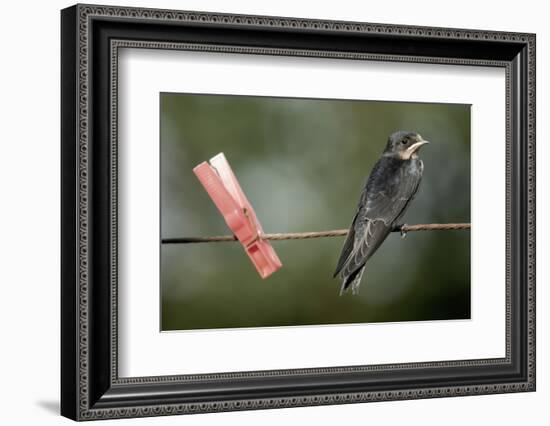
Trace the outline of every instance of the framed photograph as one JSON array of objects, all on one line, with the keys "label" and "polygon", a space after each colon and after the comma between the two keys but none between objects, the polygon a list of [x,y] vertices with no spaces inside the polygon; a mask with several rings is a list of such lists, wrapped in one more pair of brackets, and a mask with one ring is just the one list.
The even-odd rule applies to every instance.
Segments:
[{"label": "framed photograph", "polygon": [[72,419],[85,420],[515,392],[535,390],[535,35],[531,34],[86,5],[76,5],[61,11],[62,87],[62,151],[61,414]]}]

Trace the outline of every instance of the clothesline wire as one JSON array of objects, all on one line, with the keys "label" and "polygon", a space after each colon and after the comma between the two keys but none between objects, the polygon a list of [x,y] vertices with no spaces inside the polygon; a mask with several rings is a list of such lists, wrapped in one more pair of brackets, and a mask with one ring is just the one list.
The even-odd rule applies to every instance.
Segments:
[{"label": "clothesline wire", "polygon": [[[348,232],[348,229],[309,232],[287,233],[268,233],[262,234],[258,237],[265,240],[275,241],[318,238],[346,236]],[[403,234],[410,232],[422,231],[449,230],[471,230],[471,223],[430,223],[432,224],[400,225],[394,227],[391,232],[400,232]],[[162,239],[162,244],[178,244],[199,243],[222,242],[238,241],[234,235],[224,235],[222,236],[186,237],[166,238]]]}]

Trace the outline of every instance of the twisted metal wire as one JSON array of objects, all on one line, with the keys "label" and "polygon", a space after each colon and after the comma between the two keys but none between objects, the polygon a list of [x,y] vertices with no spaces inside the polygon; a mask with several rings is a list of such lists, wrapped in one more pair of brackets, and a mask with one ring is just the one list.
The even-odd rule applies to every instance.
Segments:
[{"label": "twisted metal wire", "polygon": [[[286,233],[269,233],[260,235],[260,239],[275,241],[317,238],[347,236],[348,229],[333,230],[310,232]],[[410,232],[423,231],[448,230],[471,230],[471,223],[447,223],[443,224],[433,223],[431,224],[400,225],[393,228],[391,232],[400,232],[403,234]],[[222,236],[188,237],[168,238],[162,239],[162,244],[177,244],[200,243],[221,242],[238,241],[234,235],[226,235]]]}]

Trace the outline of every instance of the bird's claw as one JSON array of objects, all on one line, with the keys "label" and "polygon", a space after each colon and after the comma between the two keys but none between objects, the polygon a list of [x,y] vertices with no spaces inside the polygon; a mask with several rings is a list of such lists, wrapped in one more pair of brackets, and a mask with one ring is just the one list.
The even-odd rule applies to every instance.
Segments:
[{"label": "bird's claw", "polygon": [[404,228],[406,227],[406,224],[403,224],[399,226],[400,234],[401,234],[401,238],[403,239],[407,236],[407,232]]}]

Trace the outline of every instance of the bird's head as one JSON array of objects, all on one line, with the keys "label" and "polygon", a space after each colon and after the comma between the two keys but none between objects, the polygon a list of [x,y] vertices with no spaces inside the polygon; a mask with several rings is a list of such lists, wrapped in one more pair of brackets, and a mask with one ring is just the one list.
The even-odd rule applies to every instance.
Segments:
[{"label": "bird's head", "polygon": [[424,145],[430,143],[423,139],[418,133],[405,131],[399,131],[390,135],[385,149],[384,154],[398,158],[402,160],[408,160],[417,156],[420,148]]}]

